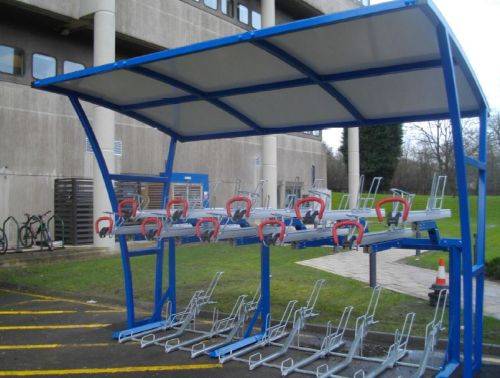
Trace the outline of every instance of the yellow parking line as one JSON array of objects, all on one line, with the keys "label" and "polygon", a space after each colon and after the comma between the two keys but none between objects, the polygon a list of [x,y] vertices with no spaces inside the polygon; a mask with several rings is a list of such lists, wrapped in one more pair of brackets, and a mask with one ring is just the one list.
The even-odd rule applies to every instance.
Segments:
[{"label": "yellow parking line", "polygon": [[221,364],[212,363],[214,364],[198,364],[176,365],[137,366],[120,367],[112,368],[91,368],[63,369],[41,370],[12,370],[0,371],[0,376],[29,376],[52,375],[67,375],[86,374],[90,375],[103,374],[138,373],[139,372],[162,372],[177,371],[198,370],[205,369],[222,368]]},{"label": "yellow parking line", "polygon": [[8,310],[6,311],[0,311],[0,315],[44,315],[63,314],[73,314],[77,312],[78,311],[70,310]]},{"label": "yellow parking line", "polygon": [[37,298],[41,299],[50,300],[64,301],[70,303],[74,303],[88,306],[118,310],[122,310],[123,308],[112,306],[93,303],[89,303],[82,301],[71,299],[44,295],[21,291],[9,289],[0,288],[2,291],[10,293],[28,295]]},{"label": "yellow parking line", "polygon": [[[86,348],[93,347],[107,347],[111,345],[115,345],[116,344],[104,343],[83,343],[81,344],[26,344],[0,345],[0,350],[20,350],[43,349],[53,349],[67,347],[77,348],[80,347]],[[128,343],[132,346],[133,344]]]},{"label": "yellow parking line", "polygon": [[68,324],[60,325],[54,324],[56,325],[31,325],[9,326],[0,326],[0,331],[15,330],[36,330],[59,329],[70,329],[93,328],[101,328],[109,326],[111,324],[104,324],[97,323],[93,324]]},{"label": "yellow parking line", "polygon": [[124,313],[125,311],[124,309],[120,310],[119,309],[115,310],[86,310],[83,312],[88,313]]},{"label": "yellow parking line", "polygon": [[16,305],[30,304],[34,302],[53,302],[56,300],[48,299],[29,299],[31,300],[26,300],[12,303],[12,305]]}]

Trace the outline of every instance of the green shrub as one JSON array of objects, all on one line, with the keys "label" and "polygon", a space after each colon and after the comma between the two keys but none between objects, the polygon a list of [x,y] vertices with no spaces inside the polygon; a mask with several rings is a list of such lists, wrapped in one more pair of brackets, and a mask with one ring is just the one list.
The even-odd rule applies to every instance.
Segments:
[{"label": "green shrub", "polygon": [[496,257],[486,263],[485,270],[486,277],[496,280],[500,280],[500,257]]}]

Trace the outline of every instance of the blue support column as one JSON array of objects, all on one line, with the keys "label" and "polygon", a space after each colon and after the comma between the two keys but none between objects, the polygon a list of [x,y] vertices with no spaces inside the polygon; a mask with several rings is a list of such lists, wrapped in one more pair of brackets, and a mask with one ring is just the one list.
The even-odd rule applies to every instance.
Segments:
[{"label": "blue support column", "polygon": [[177,312],[176,307],[176,247],[174,238],[169,238],[169,274],[168,281],[169,279],[168,295],[168,299],[171,303],[171,314],[172,314]]},{"label": "blue support column", "polygon": [[475,338],[474,343],[474,369],[476,373],[481,368],[482,350],[482,342],[483,326],[482,322],[483,312],[484,282],[485,246],[486,218],[486,212],[487,206],[486,202],[487,190],[486,184],[487,184],[486,170],[487,160],[487,141],[486,143],[487,131],[488,113],[485,107],[481,113],[480,117],[479,140],[479,151],[478,160],[484,164],[484,169],[480,169],[478,173],[478,192],[477,215],[477,226],[476,257],[475,264],[478,268],[475,278],[476,282],[475,322],[474,323],[475,327],[474,334]]},{"label": "blue support column", "polygon": [[261,244],[261,308],[261,312],[262,332],[265,332],[269,325],[267,323],[268,317],[270,313],[270,309],[271,305],[270,300],[270,247],[262,242]]},{"label": "blue support column", "polygon": [[453,136],[457,186],[458,191],[462,246],[463,297],[464,309],[463,308],[464,322],[464,360],[462,372],[464,377],[471,377],[473,368],[472,364],[473,348],[473,321],[472,280],[472,245],[471,241],[467,181],[467,176],[461,126],[461,118],[459,100],[455,77],[455,70],[450,42],[450,38],[446,29],[441,25],[438,29],[438,36],[439,46],[442,58],[443,70]]},{"label": "blue support column", "polygon": [[[116,213],[118,205],[116,196],[108,168],[98,142],[91,125],[77,97],[73,96],[69,96],[70,101],[74,109],[78,116],[93,150],[95,158],[100,169],[110,201],[113,212]],[[122,266],[124,274],[124,282],[126,302],[127,312],[127,323],[128,327],[133,327],[135,324],[135,317],[133,291],[132,276],[126,238],[124,235],[120,235],[119,238],[121,253]]]},{"label": "blue support column", "polygon": [[171,138],[169,146],[168,156],[165,165],[165,172],[164,170],[165,177],[168,177],[168,181],[164,185],[162,195],[162,206],[164,209],[168,201],[169,191],[170,190],[171,178],[173,170],[174,161],[175,157],[177,140],[175,138]]},{"label": "blue support column", "polygon": [[451,247],[449,253],[449,275],[450,279],[449,286],[449,317],[448,350],[447,363],[460,363],[460,350],[461,298],[461,251],[459,247]]},{"label": "blue support column", "polygon": [[[163,298],[163,273],[164,255],[165,241],[161,238],[157,243],[156,261],[155,270],[154,308],[153,320],[157,321],[161,319],[161,313],[164,301]],[[162,200],[163,208],[165,208],[168,198],[170,187],[177,141],[173,136],[170,140],[168,155],[165,165],[164,177],[167,178],[163,185]],[[175,257],[174,255],[173,268],[170,268],[171,264],[170,252],[171,248],[169,242],[169,278],[171,275],[170,271],[174,270],[174,284],[173,289],[175,293]],[[175,243],[173,253],[175,254]],[[171,306],[175,307],[174,302]]]}]

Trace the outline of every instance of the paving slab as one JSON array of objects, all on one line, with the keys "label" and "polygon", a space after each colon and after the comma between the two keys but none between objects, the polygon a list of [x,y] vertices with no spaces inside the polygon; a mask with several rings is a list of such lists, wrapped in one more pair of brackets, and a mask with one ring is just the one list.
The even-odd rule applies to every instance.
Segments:
[{"label": "paving slab", "polygon": [[[415,250],[399,249],[392,249],[377,254],[377,282],[388,289],[428,300],[429,286],[435,281],[436,272],[428,269],[408,265],[401,261],[406,257],[415,255]],[[298,264],[315,268],[342,276],[369,283],[369,254],[358,251],[347,251],[298,262]],[[486,279],[485,284],[484,307],[484,314],[500,320],[500,284]],[[448,272],[446,276],[448,281]]]}]

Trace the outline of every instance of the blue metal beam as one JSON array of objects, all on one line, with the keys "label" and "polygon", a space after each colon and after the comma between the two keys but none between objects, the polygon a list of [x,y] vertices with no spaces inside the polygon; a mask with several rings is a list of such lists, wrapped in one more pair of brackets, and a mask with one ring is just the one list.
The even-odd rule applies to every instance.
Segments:
[{"label": "blue metal beam", "polygon": [[[84,110],[80,103],[79,99],[75,96],[69,96],[69,100],[78,116],[94,152],[94,155],[100,169],[110,202],[113,212],[116,213],[118,205],[116,196],[108,168],[97,139],[93,131],[92,127]],[[120,235],[119,240],[121,252],[121,258],[124,277],[124,283],[127,311],[127,325],[133,328],[135,321],[135,315],[133,291],[132,278],[132,274],[131,270],[127,243],[125,235]]]},{"label": "blue metal beam", "polygon": [[250,42],[286,63],[300,72],[313,81],[313,83],[319,86],[331,96],[337,100],[355,119],[363,123],[365,119],[362,115],[348,99],[342,94],[330,83],[323,82],[321,77],[312,69],[290,54],[282,49],[265,40],[259,39]]},{"label": "blue metal beam", "polygon": [[[441,59],[432,59],[423,61],[364,69],[324,75],[318,75],[319,79],[324,82],[330,82],[352,80],[369,77],[387,75],[396,73],[437,68],[441,66]],[[225,97],[277,90],[290,88],[294,88],[316,84],[314,80],[309,77],[268,83],[239,87],[216,91],[209,92],[205,92],[206,97],[214,99]],[[121,106],[122,109],[126,111],[166,105],[169,105],[192,102],[201,100],[198,96],[192,95],[183,95],[185,96],[172,97]]]},{"label": "blue metal beam", "polygon": [[[289,127],[269,127],[265,128],[263,134],[277,134],[308,131],[321,130],[327,128],[338,128],[359,126],[360,125],[359,121],[338,121],[334,122],[331,122],[307,125],[300,125]],[[450,119],[450,113],[436,113],[434,114],[424,115],[406,116],[372,119],[367,119],[363,122],[363,126],[373,126],[394,123],[417,122],[445,119]],[[248,130],[250,131],[244,131],[220,133],[213,133],[209,134],[184,137],[184,142],[188,142],[204,140],[242,137],[255,135],[255,132]],[[474,111],[466,111],[462,113],[462,117],[473,117],[478,115],[478,113]]]},{"label": "blue metal beam", "polygon": [[487,170],[486,169],[486,163],[478,160],[478,159],[472,157],[466,156],[465,157],[465,162],[466,164],[474,167],[481,171]]},{"label": "blue metal beam", "polygon": [[49,87],[44,87],[44,90],[55,93],[63,94],[68,96],[70,98],[75,98],[101,106],[108,108],[114,111],[149,125],[168,135],[177,139],[182,140],[182,136],[173,131],[169,127],[140,114],[133,111],[126,111],[122,110],[120,106],[114,104],[101,98],[84,94],[74,91],[62,88],[51,86],[47,86]]},{"label": "blue metal beam", "polygon": [[196,96],[201,100],[204,100],[215,106],[221,110],[229,114],[256,131],[261,131],[262,129],[258,124],[245,115],[221,100],[208,97],[205,92],[188,84],[144,67],[134,67],[129,69],[130,71],[170,85]]}]

